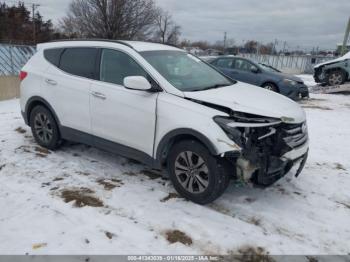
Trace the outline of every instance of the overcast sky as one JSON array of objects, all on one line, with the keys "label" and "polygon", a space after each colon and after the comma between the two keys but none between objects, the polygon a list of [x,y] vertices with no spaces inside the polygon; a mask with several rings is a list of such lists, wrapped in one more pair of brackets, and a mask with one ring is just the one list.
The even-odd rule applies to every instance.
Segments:
[{"label": "overcast sky", "polygon": [[[241,44],[244,40],[255,39],[264,42],[271,42],[278,38],[281,47],[285,40],[290,48],[300,47],[309,49],[313,47],[326,48],[335,48],[336,44],[342,42],[347,21],[350,15],[350,0],[228,0],[154,0],[157,4],[171,13],[174,19],[182,28],[182,38],[193,40],[205,40],[212,42],[223,39],[225,31],[228,38],[234,38],[236,43]],[[55,22],[64,15],[71,0],[21,0],[28,4],[34,2],[41,4],[39,10],[46,19],[51,19]]]}]

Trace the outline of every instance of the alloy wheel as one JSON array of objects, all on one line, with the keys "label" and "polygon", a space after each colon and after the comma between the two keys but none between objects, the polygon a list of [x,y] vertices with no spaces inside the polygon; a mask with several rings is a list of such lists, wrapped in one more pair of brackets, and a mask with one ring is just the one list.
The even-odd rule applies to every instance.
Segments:
[{"label": "alloy wheel", "polygon": [[339,72],[333,72],[329,77],[329,84],[333,86],[334,85],[340,85],[342,83],[343,77],[341,73]]},{"label": "alloy wheel", "polygon": [[46,115],[42,113],[38,113],[35,117],[34,122],[34,129],[37,136],[43,143],[49,143],[51,140],[53,136],[53,129],[51,123],[49,119]]},{"label": "alloy wheel", "polygon": [[189,151],[181,152],[176,159],[175,164],[175,174],[177,179],[185,190],[193,194],[197,194],[202,193],[206,190],[209,184],[209,170],[205,162],[202,157],[193,152]]}]

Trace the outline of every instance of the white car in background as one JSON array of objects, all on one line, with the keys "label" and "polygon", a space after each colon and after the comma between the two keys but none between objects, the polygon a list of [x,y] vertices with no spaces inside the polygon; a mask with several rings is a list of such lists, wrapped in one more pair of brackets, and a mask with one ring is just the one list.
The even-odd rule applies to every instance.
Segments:
[{"label": "white car in background", "polygon": [[264,186],[270,185],[288,173],[294,165],[298,165],[297,176],[301,171],[307,158],[308,148],[308,135],[304,110],[297,104],[284,96],[251,85],[233,81],[209,65],[180,49],[164,45],[150,43],[126,41],[92,41],[65,41],[42,44],[38,45],[38,51],[24,67],[20,74],[21,84],[21,107],[24,120],[29,125],[38,144],[49,149],[57,149],[64,140],[80,142],[110,151],[134,159],[158,169],[167,168],[169,176],[179,194],[199,204],[206,204],[218,198],[226,189],[231,179],[243,179]]}]

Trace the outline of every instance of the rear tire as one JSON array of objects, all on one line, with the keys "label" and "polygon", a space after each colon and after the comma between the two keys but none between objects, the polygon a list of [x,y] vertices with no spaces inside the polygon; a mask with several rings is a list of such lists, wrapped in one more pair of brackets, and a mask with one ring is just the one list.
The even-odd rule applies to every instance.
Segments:
[{"label": "rear tire", "polygon": [[167,163],[169,177],[178,193],[187,199],[201,205],[207,204],[213,201],[222,195],[228,186],[230,179],[230,173],[227,163],[223,160],[211,155],[208,149],[200,143],[194,140],[184,140],[174,145],[171,149],[168,156]]},{"label": "rear tire", "polygon": [[330,86],[334,86],[343,84],[345,82],[346,78],[345,72],[341,70],[334,70],[330,72],[327,77],[327,84]]},{"label": "rear tire", "polygon": [[265,83],[262,87],[266,89],[274,92],[279,93],[278,89],[276,85],[272,83]]},{"label": "rear tire", "polygon": [[57,149],[61,143],[61,139],[59,131],[58,126],[52,114],[48,109],[43,106],[37,106],[32,109],[30,115],[30,126],[34,137],[37,143],[41,146],[47,148],[51,150]]}]

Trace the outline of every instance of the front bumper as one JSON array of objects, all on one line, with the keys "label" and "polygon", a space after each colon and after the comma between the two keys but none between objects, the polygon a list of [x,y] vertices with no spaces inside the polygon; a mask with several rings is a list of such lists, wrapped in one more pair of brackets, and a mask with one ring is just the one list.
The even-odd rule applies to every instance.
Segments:
[{"label": "front bumper", "polygon": [[304,84],[299,84],[295,86],[291,86],[283,84],[280,87],[280,93],[294,100],[297,100],[301,98],[308,98],[309,96],[309,91],[308,87]]},{"label": "front bumper", "polygon": [[[255,184],[263,186],[269,186],[287,174],[293,167],[297,167],[296,176],[299,176],[305,164],[308,154],[309,148],[308,135],[306,123],[300,124],[283,124],[273,127],[276,129],[274,135],[264,139],[259,139],[242,149],[241,156],[236,160],[237,172],[237,177],[247,181],[251,181]],[[266,132],[261,130],[260,134]],[[255,131],[252,136],[254,136]]]}]

